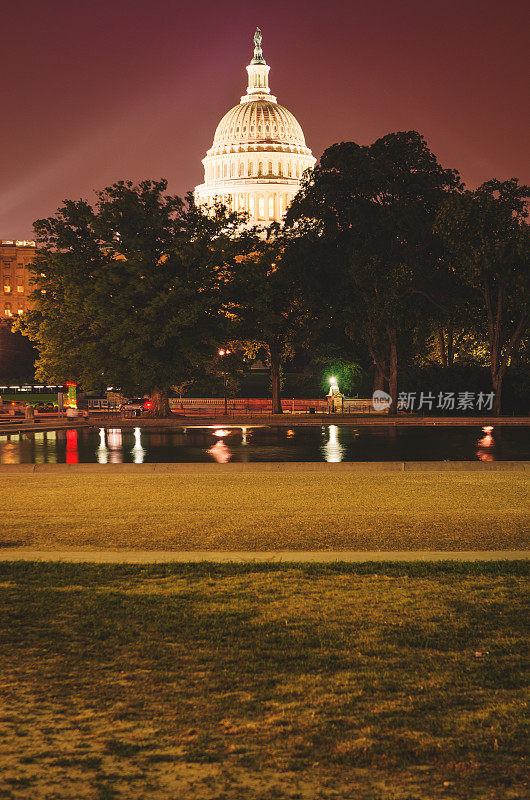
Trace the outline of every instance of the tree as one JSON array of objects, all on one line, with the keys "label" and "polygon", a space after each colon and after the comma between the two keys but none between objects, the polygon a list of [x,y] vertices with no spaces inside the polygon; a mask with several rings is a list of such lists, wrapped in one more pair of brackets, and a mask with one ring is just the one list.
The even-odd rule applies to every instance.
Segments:
[{"label": "tree", "polygon": [[202,213],[189,194],[185,200],[166,194],[167,181],[144,181],[137,185],[122,181],[97,193],[95,208],[85,201],[66,201],[53,217],[35,222],[38,248],[33,264],[41,289],[35,296],[36,307],[21,324],[22,331],[35,341],[40,354],[37,364],[38,377],[49,380],[75,379],[87,388],[113,384],[127,391],[147,391],[152,395],[154,416],[169,414],[168,388],[193,376],[211,362],[224,335],[227,322],[222,306],[223,287],[232,271],[229,263],[236,253],[234,233],[241,219],[220,206],[211,214]]},{"label": "tree", "polygon": [[391,412],[396,412],[399,351],[411,336],[419,320],[433,310],[433,286],[443,265],[433,229],[436,212],[445,197],[460,187],[458,173],[441,166],[420,135],[413,131],[386,135],[368,147],[349,142],[328,147],[312,176],[307,179],[288,214],[288,221],[304,218],[314,220],[327,247],[328,255],[317,268],[324,274],[328,287],[327,294],[337,313],[347,316],[346,328],[352,339],[363,337],[376,369],[376,383],[387,382],[392,400]]},{"label": "tree", "polygon": [[301,275],[303,271],[303,250],[309,242],[296,232],[277,226],[271,226],[266,239],[256,231],[252,244],[246,243],[245,253],[240,255],[229,290],[231,303],[230,310],[234,315],[235,323],[234,336],[247,353],[255,355],[263,348],[270,369],[272,397],[272,413],[281,415],[281,369],[286,360],[291,357],[306,335],[312,315],[305,300]]},{"label": "tree", "polygon": [[437,230],[460,268],[477,301],[484,309],[487,326],[492,386],[495,393],[494,413],[499,414],[501,409],[502,382],[511,359],[516,352],[530,324],[529,304],[530,288],[530,241],[526,201],[530,194],[530,187],[519,184],[517,178],[505,181],[490,180],[477,189],[448,199],[441,208],[438,216]]}]

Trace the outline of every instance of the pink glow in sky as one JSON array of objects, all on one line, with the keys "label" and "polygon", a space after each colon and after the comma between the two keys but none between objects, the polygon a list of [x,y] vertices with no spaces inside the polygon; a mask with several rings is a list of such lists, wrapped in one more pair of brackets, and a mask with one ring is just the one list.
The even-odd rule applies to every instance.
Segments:
[{"label": "pink glow in sky", "polygon": [[267,4],[232,2],[183,3],[178,0],[21,0],[3,4],[0,56],[1,136],[0,159],[0,238],[31,238],[33,219],[51,215],[63,199],[93,198],[92,191],[121,179],[168,178],[171,191],[182,195],[203,179],[201,162],[220,118],[243,94],[255,27],[261,27],[272,92],[297,117],[317,158],[332,143],[348,139],[366,144],[391,131],[415,129],[421,132],[445,166],[458,168],[467,184],[473,187],[492,177],[530,180],[528,70],[530,4],[525,0],[355,0],[323,3],[312,0],[268,0]]}]

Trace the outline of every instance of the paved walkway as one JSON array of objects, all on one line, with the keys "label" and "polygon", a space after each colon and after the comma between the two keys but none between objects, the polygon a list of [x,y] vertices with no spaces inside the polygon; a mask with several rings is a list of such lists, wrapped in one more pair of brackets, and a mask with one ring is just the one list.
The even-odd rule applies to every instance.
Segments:
[{"label": "paved walkway", "polygon": [[375,562],[413,562],[426,561],[430,562],[451,561],[473,562],[477,561],[530,560],[530,551],[499,550],[495,551],[355,551],[337,550],[315,551],[208,551],[134,550],[40,550],[25,548],[0,548],[0,561],[28,561],[125,564],[178,563],[221,562],[244,563],[260,562],[271,563],[318,563],[341,562],[352,563]]}]

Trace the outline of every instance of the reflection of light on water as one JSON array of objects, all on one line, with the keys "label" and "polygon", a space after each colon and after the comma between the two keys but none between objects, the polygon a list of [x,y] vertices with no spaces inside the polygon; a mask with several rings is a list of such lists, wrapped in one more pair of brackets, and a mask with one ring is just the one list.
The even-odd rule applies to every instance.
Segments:
[{"label": "reflection of light on water", "polygon": [[491,452],[495,444],[494,439],[492,434],[493,426],[484,426],[482,429],[485,434],[485,436],[478,440],[477,445],[478,445],[477,458],[482,461],[494,461],[495,457],[493,452]]},{"label": "reflection of light on water", "polygon": [[295,435],[295,431],[291,429],[288,429],[286,433],[287,438],[293,438]]},{"label": "reflection of light on water", "polygon": [[77,429],[68,429],[66,433],[66,463],[79,463],[77,435]]},{"label": "reflection of light on water", "polygon": [[107,439],[108,445],[110,449],[118,449],[122,447],[122,432],[120,428],[116,429],[108,429]]},{"label": "reflection of light on water", "polygon": [[226,429],[217,429],[213,432],[215,436],[221,438],[226,436],[230,434],[231,431]]},{"label": "reflection of light on water", "polygon": [[99,446],[97,450],[97,459],[99,464],[104,464],[108,463],[109,450],[106,445],[105,434],[105,429],[102,427],[99,432],[100,441]]},{"label": "reflection of light on water", "polygon": [[340,444],[338,438],[338,427],[335,425],[329,425],[329,436],[328,441],[324,444],[323,449],[324,455],[326,462],[341,462],[344,449]]},{"label": "reflection of light on water", "polygon": [[231,452],[224,442],[224,441],[220,440],[206,452],[212,456],[217,463],[227,463],[231,457]]},{"label": "reflection of light on water", "polygon": [[141,440],[141,429],[138,427],[134,429],[135,442],[131,452],[134,459],[134,463],[143,463],[146,450],[142,447]]},{"label": "reflection of light on water", "polygon": [[118,428],[116,429],[109,429],[107,435],[107,442],[110,449],[110,463],[122,463],[123,458],[122,447],[122,430]]},{"label": "reflection of light on water", "polygon": [[16,447],[10,439],[10,437],[5,436],[5,442],[2,447],[1,452],[1,458],[0,463],[7,464],[13,464],[20,463],[20,457],[18,451],[18,447]]},{"label": "reflection of light on water", "polygon": [[247,429],[246,427],[242,427],[242,445],[246,445],[248,444],[247,433]]}]

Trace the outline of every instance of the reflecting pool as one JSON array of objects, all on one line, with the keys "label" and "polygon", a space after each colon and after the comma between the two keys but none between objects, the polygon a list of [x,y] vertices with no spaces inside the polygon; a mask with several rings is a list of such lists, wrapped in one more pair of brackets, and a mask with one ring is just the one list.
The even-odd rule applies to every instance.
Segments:
[{"label": "reflecting pool", "polygon": [[530,460],[530,426],[499,425],[495,426],[409,426],[405,425],[339,426],[331,424],[311,426],[226,426],[191,427],[175,429],[159,428],[121,427],[65,429],[55,431],[0,435],[0,464],[34,463],[83,463],[214,462],[218,463],[291,461],[308,462],[374,461],[501,460]]}]

